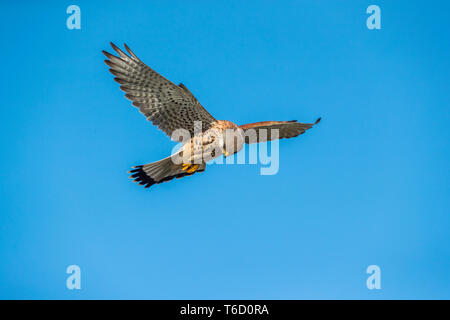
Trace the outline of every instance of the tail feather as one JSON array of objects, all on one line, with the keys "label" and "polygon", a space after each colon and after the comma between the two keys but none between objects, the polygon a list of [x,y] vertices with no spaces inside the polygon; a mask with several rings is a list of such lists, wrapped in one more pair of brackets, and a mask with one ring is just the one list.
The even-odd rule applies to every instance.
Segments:
[{"label": "tail feather", "polygon": [[192,172],[186,172],[189,170],[183,170],[182,165],[175,164],[170,157],[152,163],[143,165],[136,166],[128,173],[131,173],[130,177],[136,182],[141,185],[147,188],[153,185],[172,180],[173,179],[191,175],[197,172],[201,172],[205,170],[207,164],[200,164],[196,170]]}]

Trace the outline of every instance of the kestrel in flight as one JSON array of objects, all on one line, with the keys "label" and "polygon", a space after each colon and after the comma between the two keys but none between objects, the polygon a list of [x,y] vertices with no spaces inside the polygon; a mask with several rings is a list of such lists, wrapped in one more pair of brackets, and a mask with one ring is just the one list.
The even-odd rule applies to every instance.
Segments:
[{"label": "kestrel in flight", "polygon": [[176,85],[159,74],[145,64],[124,44],[128,55],[115,45],[111,43],[118,56],[103,51],[104,55],[109,59],[104,62],[110,67],[109,71],[115,76],[114,80],[120,84],[120,89],[126,92],[125,96],[132,101],[132,105],[136,106],[145,117],[174,140],[173,134],[177,129],[189,133],[189,137],[177,153],[153,163],[133,167],[130,178],[147,188],[155,184],[190,175],[205,170],[207,162],[222,155],[226,156],[236,153],[241,150],[244,144],[263,142],[276,139],[296,137],[312,127],[319,122],[320,118],[313,123],[300,123],[296,121],[266,121],[247,124],[239,126],[229,121],[223,120],[217,120],[202,106],[191,92],[182,84]]}]

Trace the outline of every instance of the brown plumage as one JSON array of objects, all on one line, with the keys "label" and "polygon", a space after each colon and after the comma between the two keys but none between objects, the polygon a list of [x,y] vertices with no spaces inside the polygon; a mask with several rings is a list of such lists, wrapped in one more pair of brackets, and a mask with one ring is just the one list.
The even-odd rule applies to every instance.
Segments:
[{"label": "brown plumage", "polygon": [[[265,121],[247,124],[239,126],[239,128],[243,129],[246,134],[246,138],[245,141],[247,144],[251,143],[255,143],[264,142],[276,139],[289,138],[295,137],[305,132],[316,124],[320,122],[321,118],[319,118],[313,123],[300,123],[295,120],[291,121]],[[278,137],[271,137],[272,129],[278,129],[279,134]],[[254,130],[254,135],[251,134],[252,129]]]}]

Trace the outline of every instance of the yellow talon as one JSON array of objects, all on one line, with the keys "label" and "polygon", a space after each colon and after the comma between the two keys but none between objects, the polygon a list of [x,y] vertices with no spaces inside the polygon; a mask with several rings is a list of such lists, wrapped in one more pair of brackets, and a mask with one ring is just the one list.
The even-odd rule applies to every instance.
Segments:
[{"label": "yellow talon", "polygon": [[229,154],[225,149],[224,152],[225,157],[229,156]]},{"label": "yellow talon", "polygon": [[182,170],[185,171],[192,165],[189,164],[182,164]]},{"label": "yellow talon", "polygon": [[188,172],[186,173],[192,173],[196,171],[198,169],[199,165],[197,163],[196,165],[192,165],[192,167],[186,171]]}]

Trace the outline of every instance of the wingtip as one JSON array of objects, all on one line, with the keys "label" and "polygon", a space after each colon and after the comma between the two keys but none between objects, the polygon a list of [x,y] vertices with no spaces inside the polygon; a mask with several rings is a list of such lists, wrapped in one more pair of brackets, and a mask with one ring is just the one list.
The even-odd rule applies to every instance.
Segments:
[{"label": "wingtip", "polygon": [[122,57],[122,55],[125,55],[120,48],[113,43],[111,41],[110,45],[111,43],[111,46],[114,50],[116,52]]},{"label": "wingtip", "polygon": [[319,117],[315,122],[314,124],[317,124],[321,121],[322,117]]},{"label": "wingtip", "polygon": [[124,43],[124,47],[126,50],[134,59],[139,60],[139,59],[129,47],[126,43]]},{"label": "wingtip", "polygon": [[109,59],[113,59],[115,56],[112,54],[104,50],[102,50],[102,53]]}]

